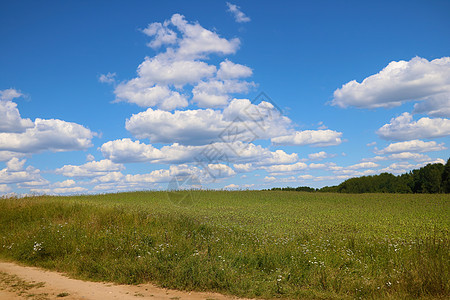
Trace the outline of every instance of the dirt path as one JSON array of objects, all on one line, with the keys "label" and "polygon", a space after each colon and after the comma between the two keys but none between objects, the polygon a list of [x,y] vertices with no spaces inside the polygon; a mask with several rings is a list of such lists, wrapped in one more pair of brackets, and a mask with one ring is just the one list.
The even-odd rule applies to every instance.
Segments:
[{"label": "dirt path", "polygon": [[68,278],[63,274],[32,267],[21,266],[14,263],[6,262],[0,262],[0,300],[7,300],[29,299],[38,300],[50,300],[54,299],[75,300],[98,300],[117,299],[126,300],[131,299],[135,300],[140,299],[191,299],[195,300],[206,299],[215,299],[219,300],[232,299],[237,299],[214,293],[185,292],[160,288],[151,284],[131,285],[119,285],[107,283],[90,282]]}]

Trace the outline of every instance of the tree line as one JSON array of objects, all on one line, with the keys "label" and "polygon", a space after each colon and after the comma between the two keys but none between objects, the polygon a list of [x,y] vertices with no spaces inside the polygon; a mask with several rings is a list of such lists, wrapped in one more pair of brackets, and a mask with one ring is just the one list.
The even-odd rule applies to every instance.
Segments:
[{"label": "tree line", "polygon": [[409,172],[396,176],[390,173],[382,173],[378,175],[366,176],[351,178],[346,180],[340,184],[335,186],[328,186],[318,189],[305,186],[278,188],[273,188],[270,190],[293,191],[318,192],[360,193],[450,193],[450,157],[445,165],[439,163],[429,164],[419,169],[415,169]]}]

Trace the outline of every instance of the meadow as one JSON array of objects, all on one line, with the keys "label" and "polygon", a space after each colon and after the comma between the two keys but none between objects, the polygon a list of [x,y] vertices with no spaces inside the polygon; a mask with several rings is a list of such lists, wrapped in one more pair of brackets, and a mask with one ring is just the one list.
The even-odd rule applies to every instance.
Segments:
[{"label": "meadow", "polygon": [[443,194],[349,194],[272,191],[196,191],[165,192],[164,191],[72,196],[37,196],[13,199],[0,199],[0,258],[68,273],[75,278],[133,284],[152,282],[162,287],[184,290],[213,291],[236,296],[262,298],[311,299],[377,299],[446,298],[450,296],[449,278],[450,254],[450,196]]}]

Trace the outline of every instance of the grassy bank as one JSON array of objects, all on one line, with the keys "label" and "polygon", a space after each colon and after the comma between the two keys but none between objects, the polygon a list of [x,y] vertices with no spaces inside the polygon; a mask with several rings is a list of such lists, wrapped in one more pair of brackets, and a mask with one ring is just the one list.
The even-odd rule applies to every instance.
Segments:
[{"label": "grassy bank", "polygon": [[[197,191],[188,193],[188,205],[175,205],[164,192],[143,192],[71,197],[51,197],[47,196],[0,200],[0,257],[69,273],[78,278],[129,283],[154,282],[164,287],[202,291],[207,290],[247,297],[326,298],[432,298],[449,296],[449,263],[450,195],[410,195],[376,194],[350,195],[341,194],[258,191],[226,192],[218,191]],[[170,198],[177,196],[183,198],[184,194],[180,192]]]}]

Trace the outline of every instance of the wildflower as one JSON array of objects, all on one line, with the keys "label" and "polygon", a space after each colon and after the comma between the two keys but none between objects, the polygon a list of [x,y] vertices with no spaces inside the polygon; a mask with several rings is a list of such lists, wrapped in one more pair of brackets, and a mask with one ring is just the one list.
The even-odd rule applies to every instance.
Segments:
[{"label": "wildflower", "polygon": [[42,243],[39,243],[35,242],[33,248],[34,251],[37,252],[42,250]]}]

